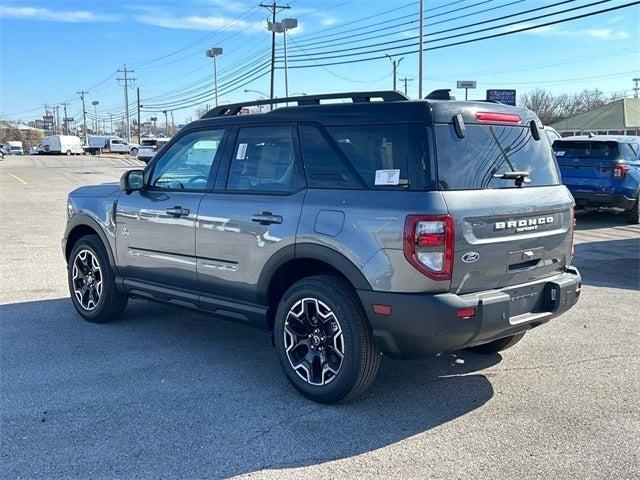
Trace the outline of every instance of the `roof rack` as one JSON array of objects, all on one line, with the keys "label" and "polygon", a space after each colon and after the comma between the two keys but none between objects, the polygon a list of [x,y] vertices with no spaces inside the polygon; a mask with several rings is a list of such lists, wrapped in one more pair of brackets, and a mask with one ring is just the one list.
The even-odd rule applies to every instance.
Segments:
[{"label": "roof rack", "polygon": [[251,106],[274,105],[286,103],[294,103],[298,106],[309,105],[319,105],[321,100],[346,99],[351,99],[353,103],[365,103],[370,102],[372,98],[380,98],[384,102],[406,101],[411,99],[405,95],[397,91],[390,90],[388,91],[377,91],[355,92],[337,93],[329,94],[307,95],[291,97],[260,100],[221,105],[210,110],[202,118],[211,118],[219,116],[232,115],[237,115],[243,108]]}]

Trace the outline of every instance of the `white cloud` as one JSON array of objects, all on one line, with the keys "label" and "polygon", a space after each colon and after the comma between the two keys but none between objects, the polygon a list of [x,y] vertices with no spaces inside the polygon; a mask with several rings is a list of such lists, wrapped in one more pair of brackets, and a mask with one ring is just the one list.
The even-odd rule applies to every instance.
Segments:
[{"label": "white cloud", "polygon": [[97,14],[86,10],[52,10],[48,8],[26,7],[17,7],[0,5],[0,18],[26,19],[27,20],[64,22],[78,23],[93,22],[115,21],[119,18],[114,15]]},{"label": "white cloud", "polygon": [[135,17],[138,22],[172,29],[216,30],[223,31],[243,31],[250,33],[266,30],[266,24],[264,21],[252,22],[248,22],[244,20],[239,20],[223,16],[193,15],[179,17],[166,15],[159,15],[143,14]]},{"label": "white cloud", "polygon": [[323,26],[329,27],[334,25],[342,21],[338,18],[333,16],[325,15],[321,17],[320,22]]},{"label": "white cloud", "polygon": [[201,0],[201,3],[205,3],[222,9],[226,11],[233,12],[245,12],[255,5],[252,3],[247,3],[239,1],[231,0]]}]

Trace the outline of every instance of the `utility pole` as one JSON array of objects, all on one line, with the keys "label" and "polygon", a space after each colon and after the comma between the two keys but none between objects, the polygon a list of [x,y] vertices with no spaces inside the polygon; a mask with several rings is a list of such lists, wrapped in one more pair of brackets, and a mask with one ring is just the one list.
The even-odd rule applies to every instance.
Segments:
[{"label": "utility pole", "polygon": [[423,91],[423,40],[424,34],[423,30],[424,16],[424,0],[420,0],[419,3],[420,12],[419,13],[419,23],[418,64],[418,99],[422,99]]},{"label": "utility pole", "polygon": [[55,134],[59,134],[59,107],[60,106],[57,105],[53,106],[53,110],[55,113],[55,125],[54,132]]},{"label": "utility pole", "polygon": [[130,142],[131,134],[130,121],[128,99],[128,93],[129,83],[134,81],[137,79],[128,77],[128,73],[134,73],[134,70],[127,70],[126,64],[121,71],[120,68],[117,72],[124,74],[124,78],[117,78],[116,81],[123,81],[124,91],[125,113],[126,127],[127,141]]},{"label": "utility pole", "polygon": [[80,91],[76,93],[79,94],[82,102],[83,122],[84,142],[87,143],[87,133],[86,118],[86,114],[85,101],[84,96],[90,92],[86,91]]},{"label": "utility pole", "polygon": [[110,130],[109,134],[113,134],[113,113],[109,113],[110,117]]},{"label": "utility pole", "polygon": [[174,118],[174,114],[173,110],[170,111],[171,115],[172,123],[171,122],[172,127],[170,132],[170,136],[171,135],[175,134],[175,127]]},{"label": "utility pole", "polygon": [[397,61],[393,59],[390,55],[386,54],[385,55],[391,62],[393,66],[393,90],[395,91],[397,88],[397,68],[402,60],[405,58],[403,57],[401,58]]},{"label": "utility pole", "polygon": [[138,131],[138,143],[141,143],[141,110],[142,106],[140,102],[140,90],[138,86],[137,88],[137,111]]},{"label": "utility pole", "polygon": [[640,87],[640,78],[636,78],[638,77],[632,79],[635,85],[633,89],[634,91],[634,98],[638,98],[639,97]]},{"label": "utility pole", "polygon": [[400,79],[399,80],[404,83],[404,91],[405,95],[408,95],[408,82],[414,81],[413,80],[413,79],[405,77]]},{"label": "utility pole", "polygon": [[[275,48],[276,30],[275,26],[276,22],[276,14],[282,10],[292,8],[288,5],[284,6],[278,5],[275,1],[271,4],[266,4],[260,3],[259,6],[268,10],[272,15],[272,22],[273,28],[271,28],[272,36],[271,61],[270,84],[270,99],[273,100],[274,98],[274,86],[275,64]],[[273,109],[273,102],[271,105],[271,109]]]}]

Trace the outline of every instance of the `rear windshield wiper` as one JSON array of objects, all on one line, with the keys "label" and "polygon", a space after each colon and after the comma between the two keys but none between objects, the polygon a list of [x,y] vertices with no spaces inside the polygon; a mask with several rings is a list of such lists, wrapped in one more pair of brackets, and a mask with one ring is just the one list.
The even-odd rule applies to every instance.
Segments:
[{"label": "rear windshield wiper", "polygon": [[520,187],[524,183],[530,182],[529,176],[529,172],[525,171],[511,171],[509,172],[497,173],[493,175],[493,178],[505,179],[506,180],[512,179],[516,181],[515,182],[516,186]]}]

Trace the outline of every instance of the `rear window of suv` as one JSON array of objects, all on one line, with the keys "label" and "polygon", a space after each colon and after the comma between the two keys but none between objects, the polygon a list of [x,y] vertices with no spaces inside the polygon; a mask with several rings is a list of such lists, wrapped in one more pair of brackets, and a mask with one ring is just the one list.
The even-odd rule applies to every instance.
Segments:
[{"label": "rear window of suv", "polygon": [[549,143],[543,139],[535,140],[529,127],[497,125],[481,125],[467,124],[465,138],[458,138],[451,124],[438,124],[434,126],[438,172],[439,190],[461,190],[499,188],[517,188],[513,179],[497,179],[494,175],[515,171],[525,171],[529,173],[528,182],[523,185],[527,187],[555,185],[560,184],[559,172]]},{"label": "rear window of suv", "polygon": [[560,162],[563,158],[582,159],[589,159],[612,160],[619,158],[620,154],[617,142],[609,141],[579,141],[562,140],[554,142],[553,148],[558,159]]}]

